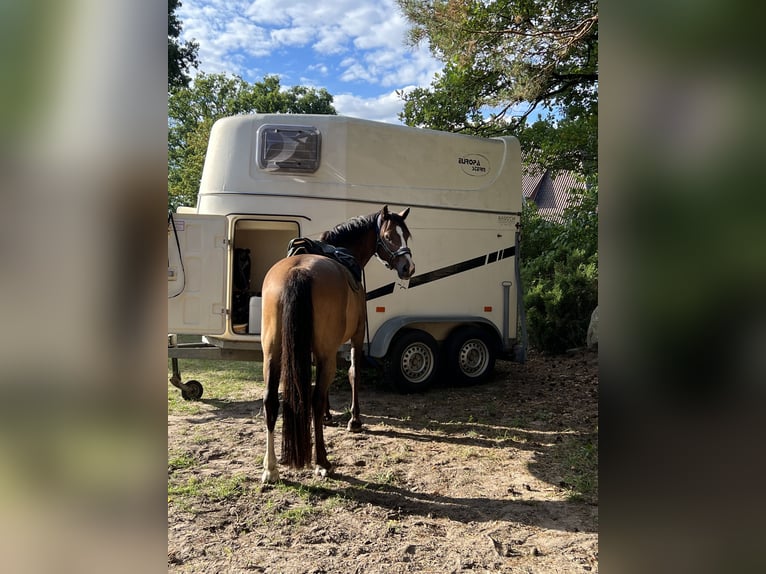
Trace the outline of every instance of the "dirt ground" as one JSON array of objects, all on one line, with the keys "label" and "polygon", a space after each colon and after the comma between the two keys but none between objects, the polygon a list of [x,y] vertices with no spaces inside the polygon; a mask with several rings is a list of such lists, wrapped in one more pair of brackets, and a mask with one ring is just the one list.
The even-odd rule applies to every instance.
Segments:
[{"label": "dirt ground", "polygon": [[335,471],[326,480],[315,477],[310,469],[295,471],[280,467],[281,483],[263,487],[260,481],[266,432],[261,410],[262,382],[255,382],[242,398],[228,400],[207,386],[196,413],[169,414],[168,571],[175,572],[346,573],[393,574],[397,573],[518,572],[598,572],[598,481],[597,477],[598,425],[598,361],[596,353],[585,351],[552,358],[531,353],[526,364],[498,361],[493,380],[474,387],[452,387],[444,383],[422,395],[397,395],[367,372],[360,399],[365,430],[357,435],[346,431],[350,393],[348,384],[334,383],[330,397],[336,424],[325,429],[328,452]]}]

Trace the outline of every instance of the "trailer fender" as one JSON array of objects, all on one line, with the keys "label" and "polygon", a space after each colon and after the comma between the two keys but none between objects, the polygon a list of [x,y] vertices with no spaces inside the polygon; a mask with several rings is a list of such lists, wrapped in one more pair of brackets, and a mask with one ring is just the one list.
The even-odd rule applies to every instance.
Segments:
[{"label": "trailer fender", "polygon": [[488,328],[497,335],[499,341],[501,341],[501,334],[496,325],[484,317],[474,316],[457,315],[431,316],[405,315],[392,318],[382,324],[373,337],[369,345],[369,356],[378,359],[385,357],[396,334],[402,329],[415,325],[419,328],[424,324],[447,323],[470,324],[479,324]]}]

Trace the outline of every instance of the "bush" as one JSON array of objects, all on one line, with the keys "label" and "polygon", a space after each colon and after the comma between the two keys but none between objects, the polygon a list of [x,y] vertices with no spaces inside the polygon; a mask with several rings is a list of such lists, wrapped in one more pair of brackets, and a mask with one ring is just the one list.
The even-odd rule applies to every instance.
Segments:
[{"label": "bush", "polygon": [[598,301],[598,239],[597,186],[593,185],[587,191],[577,192],[580,196],[573,207],[566,210],[560,222],[546,220],[541,217],[534,204],[524,206],[522,216],[521,270],[530,344],[541,351],[560,354],[570,348],[584,346],[590,316]]}]

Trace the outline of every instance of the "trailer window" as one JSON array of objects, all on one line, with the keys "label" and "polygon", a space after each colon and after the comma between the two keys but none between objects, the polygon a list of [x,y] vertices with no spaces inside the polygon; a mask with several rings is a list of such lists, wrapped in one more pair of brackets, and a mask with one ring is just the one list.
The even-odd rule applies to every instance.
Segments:
[{"label": "trailer window", "polygon": [[262,169],[270,171],[301,172],[314,172],[319,168],[321,135],[317,128],[309,126],[271,125],[263,125],[258,129],[257,148],[257,156],[258,166]]}]

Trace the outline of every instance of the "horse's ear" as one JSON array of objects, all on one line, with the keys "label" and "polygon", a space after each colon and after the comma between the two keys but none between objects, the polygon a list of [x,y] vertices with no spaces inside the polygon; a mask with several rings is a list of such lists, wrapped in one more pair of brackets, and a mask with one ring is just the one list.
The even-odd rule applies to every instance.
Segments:
[{"label": "horse's ear", "polygon": [[403,211],[399,213],[399,214],[403,220],[407,217],[410,211],[410,208],[408,207]]},{"label": "horse's ear", "polygon": [[384,205],[381,211],[383,215],[384,218],[388,218],[389,216],[389,212],[388,205]]}]

